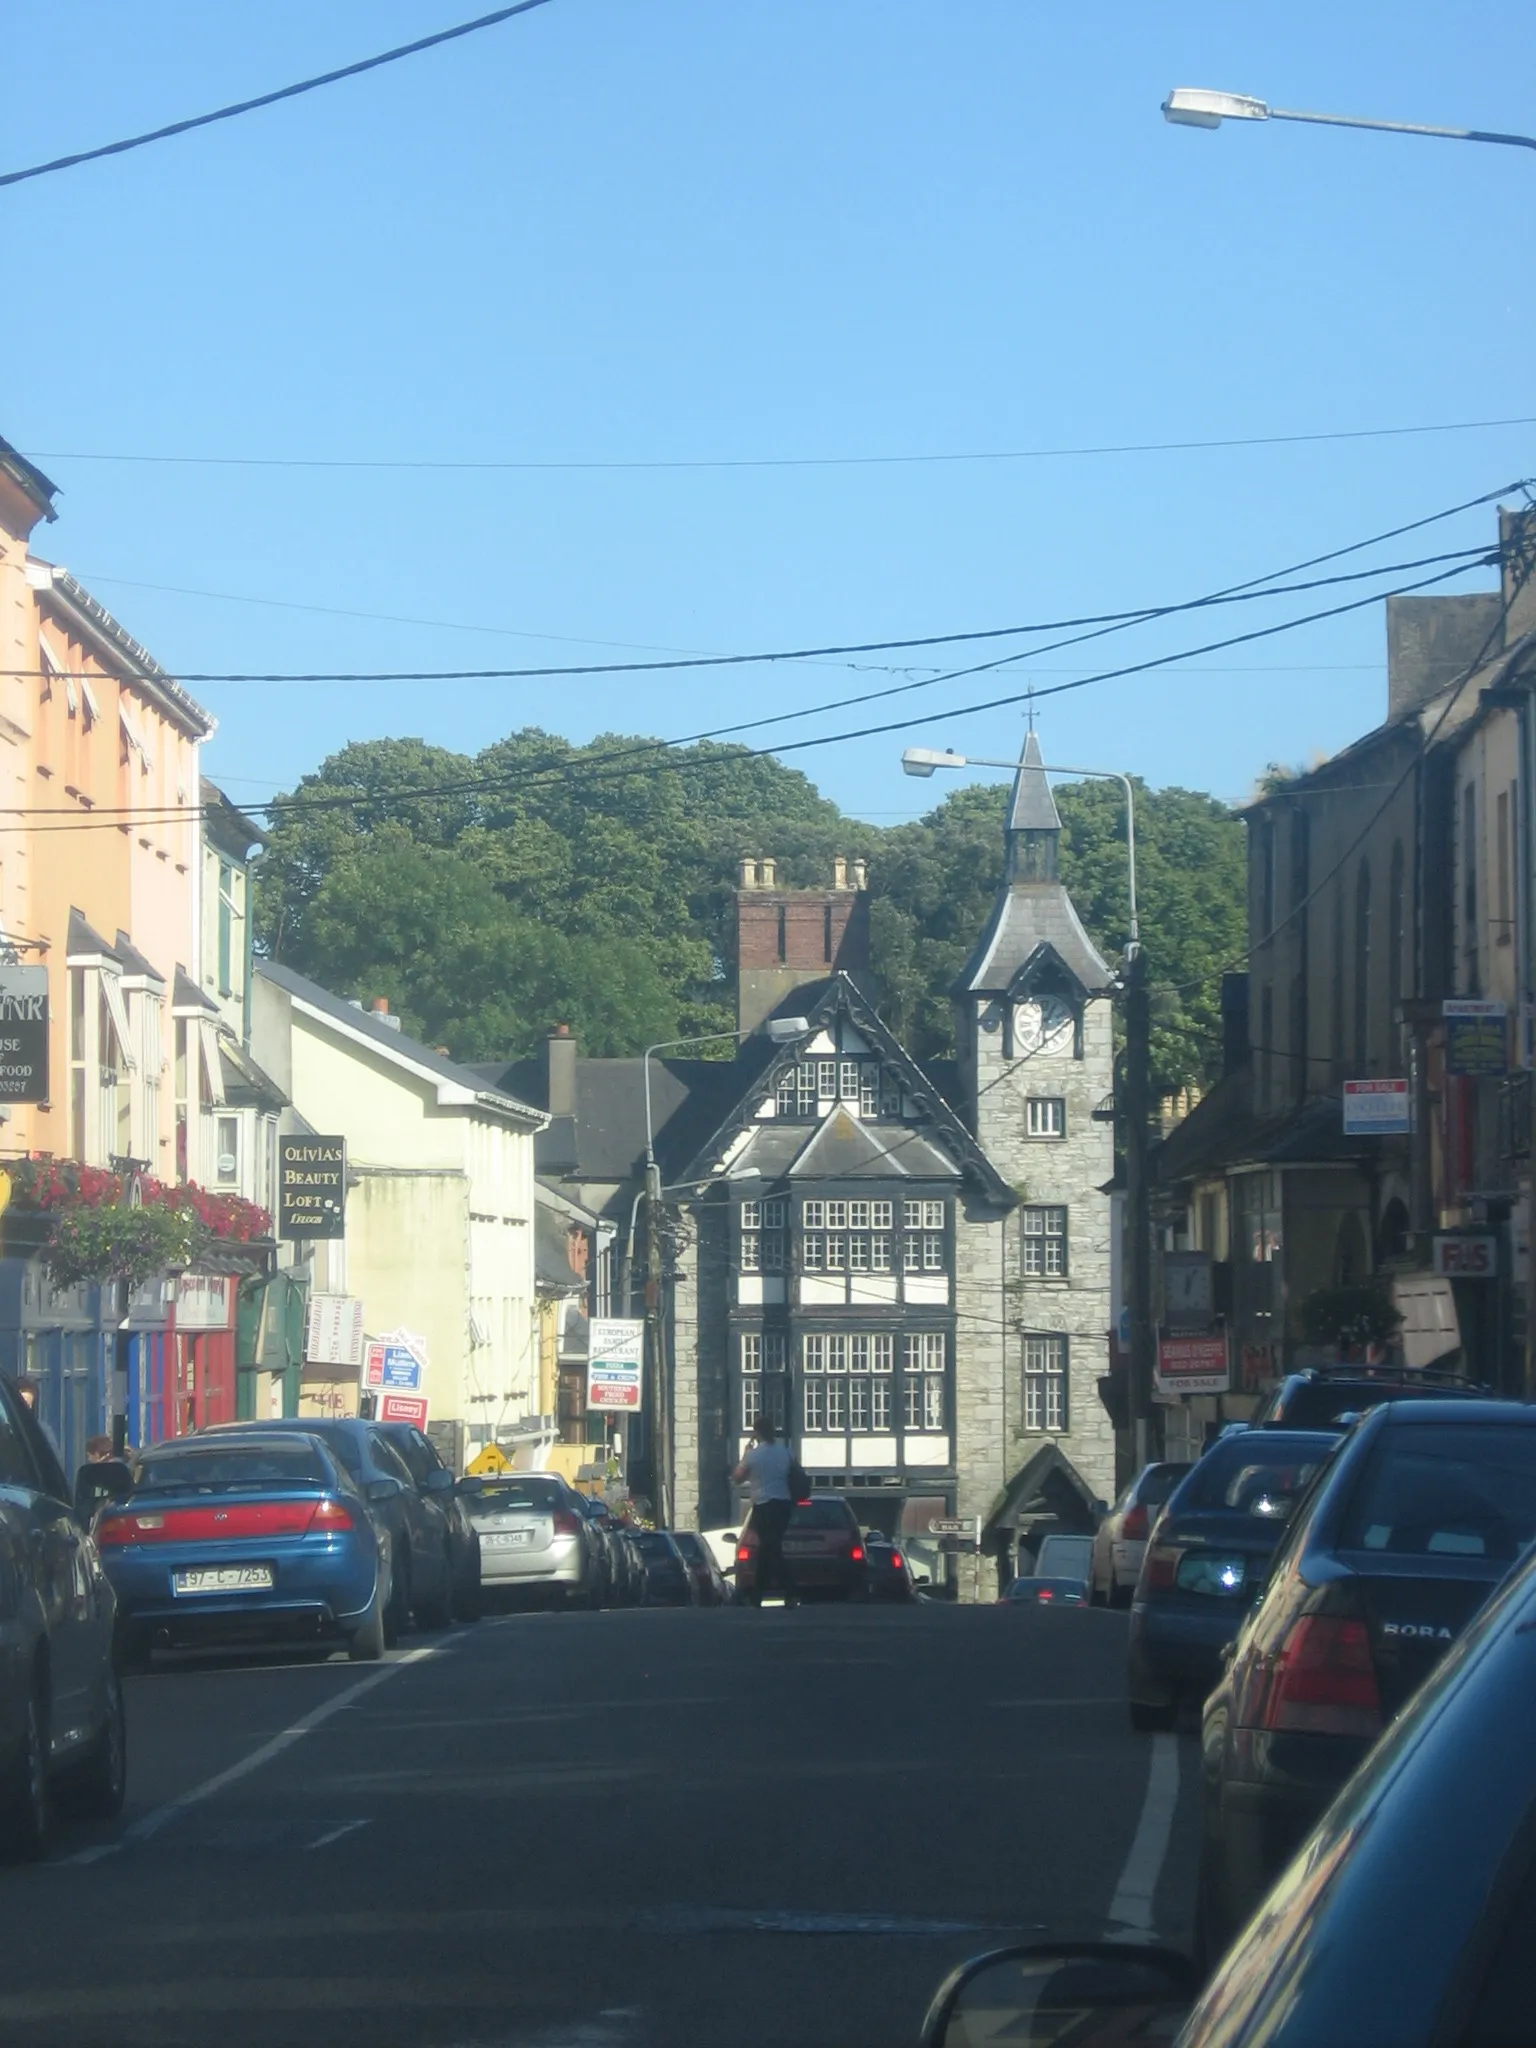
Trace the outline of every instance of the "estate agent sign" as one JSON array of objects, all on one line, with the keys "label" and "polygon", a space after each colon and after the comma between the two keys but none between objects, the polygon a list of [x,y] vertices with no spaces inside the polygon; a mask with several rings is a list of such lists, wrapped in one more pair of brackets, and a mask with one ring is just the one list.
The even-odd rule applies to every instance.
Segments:
[{"label": "estate agent sign", "polygon": [[277,1233],[280,1239],[338,1239],[344,1237],[346,1149],[343,1136],[291,1135],[279,1139],[279,1177]]},{"label": "estate agent sign", "polygon": [[43,965],[0,966],[0,1103],[30,1103],[48,1100],[48,1038],[49,1028],[48,971]]}]

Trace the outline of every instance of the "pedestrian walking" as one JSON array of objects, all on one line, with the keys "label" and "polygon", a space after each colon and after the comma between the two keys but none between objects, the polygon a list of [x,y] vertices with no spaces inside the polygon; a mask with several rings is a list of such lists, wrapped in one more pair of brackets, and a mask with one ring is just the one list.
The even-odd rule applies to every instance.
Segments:
[{"label": "pedestrian walking", "polygon": [[733,1472],[734,1481],[747,1485],[751,1500],[750,1525],[758,1538],[757,1599],[760,1607],[768,1593],[776,1593],[787,1602],[794,1599],[794,1589],[784,1562],[783,1541],[795,1499],[791,1481],[797,1462],[787,1444],[779,1442],[772,1419],[765,1413],[758,1420],[753,1430],[754,1442]]}]

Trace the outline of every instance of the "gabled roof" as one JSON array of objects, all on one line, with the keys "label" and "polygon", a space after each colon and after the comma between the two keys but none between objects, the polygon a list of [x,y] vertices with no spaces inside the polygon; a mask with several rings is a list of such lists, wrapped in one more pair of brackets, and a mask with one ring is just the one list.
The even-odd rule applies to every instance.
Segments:
[{"label": "gabled roof", "polygon": [[[716,1178],[729,1158],[733,1168],[750,1160],[768,1180],[808,1173],[869,1178],[901,1173],[965,1178],[1000,1206],[1015,1207],[1018,1198],[969,1131],[865,1000],[849,975],[839,972],[822,984],[797,989],[781,1005],[781,1014],[806,1017],[810,1039],[839,1018],[847,1018],[870,1050],[901,1077],[905,1092],[915,1100],[926,1123],[918,1130],[867,1127],[845,1111],[833,1110],[807,1142],[803,1127],[756,1117],[764,1093],[774,1087],[779,1069],[795,1062],[796,1044],[775,1047],[763,1038],[753,1039],[726,1071],[734,1077],[728,1107],[692,1150],[667,1155],[667,1179],[686,1182]],[[802,1163],[808,1151],[814,1156],[810,1168]]]},{"label": "gabled roof", "polygon": [[[585,1181],[628,1181],[640,1168],[646,1146],[643,1059],[633,1058],[577,1058],[575,1116],[554,1116],[536,1142],[537,1170]],[[653,1128],[659,1149],[670,1156],[703,1118],[707,1123],[726,1113],[742,1061],[653,1058],[650,1067]],[[547,1105],[547,1069],[542,1058],[515,1062],[474,1063],[472,1072],[495,1087],[542,1108]]]},{"label": "gabled roof", "polygon": [[228,1036],[221,1035],[218,1046],[225,1100],[233,1106],[250,1106],[279,1110],[289,1105],[289,1098],[244,1047]]},{"label": "gabled roof", "polygon": [[77,909],[71,907],[68,924],[66,951],[68,957],[104,958],[116,962],[121,959],[117,949],[100,934]]},{"label": "gabled roof", "polygon": [[220,1014],[217,1003],[198,986],[179,963],[175,970],[173,986],[173,1013],[200,1011],[215,1019]]},{"label": "gabled roof", "polygon": [[1005,829],[1009,835],[1024,831],[1061,831],[1061,821],[1046,774],[1037,734],[1030,730],[1022,760],[1015,777]]},{"label": "gabled roof", "polygon": [[973,955],[953,985],[951,993],[1004,995],[1013,991],[1026,969],[1036,970],[1052,959],[1090,996],[1108,993],[1113,973],[1084,929],[1064,884],[1053,881],[1014,881],[1003,889]]},{"label": "gabled roof", "polygon": [[153,980],[163,986],[165,977],[133,944],[125,932],[119,928],[116,937],[116,942],[113,950],[128,975]]},{"label": "gabled roof", "polygon": [[296,1008],[370,1050],[389,1063],[433,1084],[440,1107],[477,1108],[531,1131],[541,1130],[548,1121],[546,1114],[485,1083],[479,1073],[427,1047],[287,967],[268,960],[258,960],[255,973],[287,993]]}]

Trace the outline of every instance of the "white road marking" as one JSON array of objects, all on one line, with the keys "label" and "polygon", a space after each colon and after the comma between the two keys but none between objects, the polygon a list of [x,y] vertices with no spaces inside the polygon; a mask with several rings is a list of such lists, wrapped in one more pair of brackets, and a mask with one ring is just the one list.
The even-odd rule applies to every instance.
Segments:
[{"label": "white road marking", "polygon": [[361,1818],[343,1824],[331,1830],[307,1846],[310,1851],[320,1850],[371,1824],[371,1819]]},{"label": "white road marking", "polygon": [[405,1668],[442,1653],[443,1646],[434,1644],[416,1649],[376,1669],[328,1699],[231,1766],[142,1816],[127,1827],[118,1842],[94,1846],[62,1861],[70,1864],[91,1863],[130,1844],[150,1839],[172,1821],[265,1765],[340,1711],[349,1706]]},{"label": "white road marking", "polygon": [[1179,1791],[1179,1758],[1177,1737],[1170,1733],[1154,1734],[1147,1789],[1136,1833],[1109,1908],[1109,1921],[1148,1937],[1153,1932],[1153,1910],[1156,1887],[1167,1852]]}]

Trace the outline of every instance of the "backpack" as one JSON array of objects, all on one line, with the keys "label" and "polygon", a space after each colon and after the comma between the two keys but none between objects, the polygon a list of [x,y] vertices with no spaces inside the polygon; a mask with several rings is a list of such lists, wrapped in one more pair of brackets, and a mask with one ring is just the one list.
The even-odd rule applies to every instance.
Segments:
[{"label": "backpack", "polygon": [[787,1477],[787,1481],[792,1501],[798,1503],[808,1500],[812,1491],[810,1478],[798,1457],[792,1453]]}]

